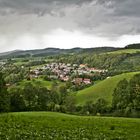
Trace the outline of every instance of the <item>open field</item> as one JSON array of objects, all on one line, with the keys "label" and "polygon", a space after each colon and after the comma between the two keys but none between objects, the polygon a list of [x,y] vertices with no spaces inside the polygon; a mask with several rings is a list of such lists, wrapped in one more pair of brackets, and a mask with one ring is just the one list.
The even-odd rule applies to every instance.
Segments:
[{"label": "open field", "polygon": [[102,98],[106,99],[110,104],[112,100],[112,95],[114,90],[116,86],[119,81],[124,79],[125,77],[127,80],[131,80],[129,79],[131,78],[136,74],[140,72],[133,72],[131,73],[126,73],[112,77],[104,80],[96,84],[95,85],[85,89],[78,91],[76,95],[77,105],[82,105],[86,103],[88,101],[93,101],[93,102],[97,100],[98,98]]},{"label": "open field", "polygon": [[139,140],[140,136],[140,119],[118,118],[108,117],[91,117],[68,115],[59,113],[43,112],[26,112],[24,113],[17,113],[1,114],[0,117],[0,139],[3,140],[9,139],[12,140],[45,140],[133,140]]}]

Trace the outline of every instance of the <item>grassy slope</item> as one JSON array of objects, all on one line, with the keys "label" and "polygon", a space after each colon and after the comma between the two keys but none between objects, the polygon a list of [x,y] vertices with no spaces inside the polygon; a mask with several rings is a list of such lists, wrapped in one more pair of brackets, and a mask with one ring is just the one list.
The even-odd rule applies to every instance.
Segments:
[{"label": "grassy slope", "polygon": [[83,105],[85,102],[90,101],[95,101],[99,98],[103,98],[107,100],[110,104],[112,99],[112,94],[116,86],[119,81],[125,78],[128,80],[137,73],[135,72],[131,72],[133,73],[127,73],[115,76],[108,79],[106,79],[102,81],[95,85],[80,91],[79,90],[77,94],[76,95],[77,105]]},{"label": "grassy slope", "polygon": [[131,139],[139,140],[140,136],[140,119],[117,118],[109,117],[110,118],[104,117],[94,117],[80,116],[68,115],[59,113],[43,112],[32,112],[28,113],[24,112],[26,113],[13,113],[0,115],[0,139],[12,139],[17,140],[22,138],[22,140],[27,140],[25,139],[32,140],[85,140],[89,140],[93,139],[101,140],[105,139],[108,140],[112,139],[121,140],[133,140]]}]

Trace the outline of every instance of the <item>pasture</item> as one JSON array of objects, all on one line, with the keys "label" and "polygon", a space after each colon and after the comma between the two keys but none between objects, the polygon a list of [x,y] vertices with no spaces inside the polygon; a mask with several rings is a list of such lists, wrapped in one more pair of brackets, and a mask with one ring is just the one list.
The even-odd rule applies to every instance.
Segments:
[{"label": "pasture", "polygon": [[80,116],[70,115],[60,113],[44,112],[27,112],[23,113],[15,113],[1,114],[0,117],[0,139],[3,140],[57,140],[133,140],[139,140],[140,136],[140,120],[138,119],[121,118],[105,117]]},{"label": "pasture", "polygon": [[129,80],[136,74],[140,72],[132,72],[130,73],[126,73],[114,76],[104,80],[92,86],[82,90],[78,91],[76,95],[76,99],[77,105],[84,105],[87,101],[91,101],[95,102],[96,100],[100,98],[104,98],[109,103],[111,103],[112,99],[112,95],[119,81],[124,79],[125,77],[128,81]]}]

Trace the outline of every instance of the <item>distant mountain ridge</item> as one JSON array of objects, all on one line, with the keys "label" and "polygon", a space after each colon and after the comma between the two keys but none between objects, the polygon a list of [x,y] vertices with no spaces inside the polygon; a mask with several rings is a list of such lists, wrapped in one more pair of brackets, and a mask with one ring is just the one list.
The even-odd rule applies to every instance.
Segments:
[{"label": "distant mountain ridge", "polygon": [[0,57],[2,58],[2,57],[6,58],[17,57],[32,56],[45,56],[56,55],[63,54],[74,53],[87,52],[91,52],[95,51],[96,52],[113,51],[117,49],[113,47],[108,47],[92,48],[83,48],[75,47],[77,48],[67,49],[51,48],[40,49],[30,50],[16,50],[3,53],[0,53]]},{"label": "distant mountain ridge", "polygon": [[16,53],[24,50],[12,50],[14,51],[9,51],[0,53],[0,56],[8,55],[12,53]]},{"label": "distant mountain ridge", "polygon": [[82,48],[78,47],[70,49],[67,49],[53,48],[38,49],[32,50],[17,50],[1,53],[0,54],[0,58],[7,58],[18,57],[33,56],[44,56],[57,55],[62,54],[75,53],[86,52],[91,53],[89,52],[94,53],[96,53],[109,52],[118,50],[123,49],[140,49],[140,44],[130,44],[123,48],[109,47],[105,47],[89,48]]}]

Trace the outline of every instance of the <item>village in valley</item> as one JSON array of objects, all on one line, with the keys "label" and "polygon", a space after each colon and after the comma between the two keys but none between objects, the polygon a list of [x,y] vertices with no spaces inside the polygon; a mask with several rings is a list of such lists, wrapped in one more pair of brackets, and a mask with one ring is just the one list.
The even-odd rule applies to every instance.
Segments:
[{"label": "village in valley", "polygon": [[90,77],[94,76],[95,73],[99,73],[98,74],[107,72],[107,70],[94,68],[89,68],[87,64],[79,64],[81,65],[76,64],[72,64],[68,63],[69,64],[61,63],[48,63],[50,64],[46,64],[40,67],[38,67],[34,69],[30,69],[30,73],[29,75],[30,79],[38,78],[39,76],[44,75],[49,76],[47,77],[51,80],[55,79],[56,80],[60,80],[64,82],[70,81],[71,82],[78,85],[82,84],[89,85],[93,83],[93,82]]},{"label": "village in valley", "polygon": [[[10,87],[18,85],[17,83],[19,83],[19,85],[27,82],[28,81],[35,82],[33,81],[38,81],[45,82],[46,80],[46,84],[44,85],[48,86],[50,82],[51,83],[58,83],[62,82],[67,84],[68,83],[80,87],[76,90],[79,90],[79,88],[84,88],[92,85],[99,81],[104,79],[107,78],[108,69],[100,69],[95,67],[91,67],[87,64],[69,63],[60,62],[56,61],[56,62],[51,60],[47,61],[43,61],[42,59],[38,58],[36,58],[29,60],[25,58],[26,59],[16,59],[12,58],[14,59],[5,59],[0,61],[0,66],[3,70],[11,72],[11,74],[7,75],[6,79],[5,77],[7,87]],[[48,80],[48,84],[47,82]]]}]

